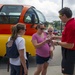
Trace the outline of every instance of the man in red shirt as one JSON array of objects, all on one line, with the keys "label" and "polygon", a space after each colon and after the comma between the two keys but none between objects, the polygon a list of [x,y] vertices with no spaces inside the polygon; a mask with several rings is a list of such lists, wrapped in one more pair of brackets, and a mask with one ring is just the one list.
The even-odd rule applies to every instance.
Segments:
[{"label": "man in red shirt", "polygon": [[54,40],[54,44],[59,45],[62,47],[62,61],[61,65],[62,67],[62,71],[63,75],[73,75],[74,70],[75,58],[75,19],[73,18],[72,17],[72,11],[69,9],[71,8],[65,7],[63,8],[59,11],[59,15],[61,15],[59,17],[64,24],[65,22],[65,26],[64,29],[62,33],[62,36],[56,36],[51,38],[56,39],[61,39],[61,42],[55,41]]}]

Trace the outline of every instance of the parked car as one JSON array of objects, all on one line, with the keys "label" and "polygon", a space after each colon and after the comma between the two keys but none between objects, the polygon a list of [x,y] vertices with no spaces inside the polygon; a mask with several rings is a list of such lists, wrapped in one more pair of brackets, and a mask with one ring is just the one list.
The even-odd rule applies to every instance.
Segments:
[{"label": "parked car", "polygon": [[62,31],[60,30],[58,30],[58,35],[61,35]]},{"label": "parked car", "polygon": [[54,34],[57,35],[58,35],[58,30],[54,29]]}]

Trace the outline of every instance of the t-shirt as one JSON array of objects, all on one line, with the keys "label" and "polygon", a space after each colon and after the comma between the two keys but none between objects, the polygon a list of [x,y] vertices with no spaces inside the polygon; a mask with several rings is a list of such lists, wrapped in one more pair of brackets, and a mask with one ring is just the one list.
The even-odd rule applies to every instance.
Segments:
[{"label": "t-shirt", "polygon": [[[36,48],[36,54],[42,57],[49,57],[50,55],[50,48],[48,44],[49,43],[46,43],[41,46],[42,47]],[[47,34],[46,36],[44,32],[44,38],[42,38],[36,33],[32,35],[32,40],[37,40],[37,43],[40,43],[44,41],[47,37]]]},{"label": "t-shirt", "polygon": [[74,47],[70,50],[75,50],[75,19],[73,18],[69,20],[66,24],[62,33],[62,42],[73,43],[74,43]]},{"label": "t-shirt", "polygon": [[[25,59],[27,59],[26,54],[25,42],[24,38],[20,37],[17,37],[16,41],[15,39],[16,45],[18,50],[24,49],[24,55]],[[18,58],[10,58],[10,63],[14,65],[21,65],[20,57],[16,57]],[[7,39],[10,40],[10,39],[11,38]]]}]

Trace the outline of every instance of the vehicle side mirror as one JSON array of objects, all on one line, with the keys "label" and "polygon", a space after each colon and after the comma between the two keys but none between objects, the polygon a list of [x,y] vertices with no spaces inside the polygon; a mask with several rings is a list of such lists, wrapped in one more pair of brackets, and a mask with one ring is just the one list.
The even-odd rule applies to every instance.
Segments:
[{"label": "vehicle side mirror", "polygon": [[31,27],[32,29],[35,23],[35,16],[36,15],[32,14],[31,19],[31,23],[32,23]]}]

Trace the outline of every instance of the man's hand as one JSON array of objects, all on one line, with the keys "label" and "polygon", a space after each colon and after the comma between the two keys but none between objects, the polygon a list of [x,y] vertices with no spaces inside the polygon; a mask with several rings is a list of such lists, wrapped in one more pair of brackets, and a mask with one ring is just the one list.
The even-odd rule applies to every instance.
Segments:
[{"label": "man's hand", "polygon": [[55,40],[60,39],[61,39],[61,36],[52,36],[51,39]]},{"label": "man's hand", "polygon": [[59,45],[59,44],[57,40],[53,40],[54,45],[57,45],[55,46]]}]

